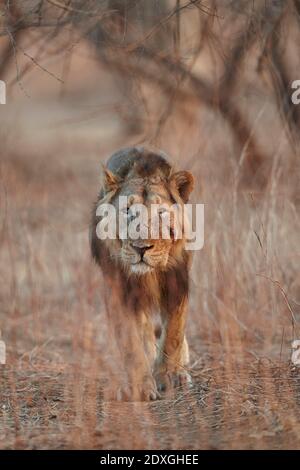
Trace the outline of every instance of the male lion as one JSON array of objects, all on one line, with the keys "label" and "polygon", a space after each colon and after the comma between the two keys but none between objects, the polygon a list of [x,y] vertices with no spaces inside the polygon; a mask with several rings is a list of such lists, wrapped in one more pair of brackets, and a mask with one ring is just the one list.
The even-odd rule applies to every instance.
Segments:
[{"label": "male lion", "polygon": [[[169,218],[169,238],[163,237],[160,227],[158,237],[152,238],[150,229],[148,238],[120,238],[117,232],[116,239],[100,239],[97,235],[97,226],[102,219],[97,215],[102,205],[108,203],[113,204],[119,214],[121,196],[126,196],[128,203],[122,215],[129,223],[136,216],[130,212],[135,204],[142,203],[150,213],[146,224],[149,228],[152,223],[150,211],[153,204],[163,208],[163,214],[175,204],[182,208],[187,201],[194,185],[194,178],[189,171],[175,171],[163,153],[140,147],[135,147],[121,150],[111,156],[102,172],[102,183],[98,199],[93,213],[91,227],[91,249],[93,257],[102,269],[106,290],[106,305],[115,329],[115,335],[120,346],[122,356],[130,364],[129,373],[129,384],[121,389],[118,398],[132,400],[154,400],[160,396],[159,392],[166,390],[173,386],[189,383],[191,379],[185,367],[189,361],[188,345],[185,336],[185,329],[189,288],[188,273],[191,262],[191,252],[187,250],[184,235],[180,238],[174,236],[173,217]],[[161,333],[157,346],[153,319],[155,311],[159,311],[161,320]],[[122,223],[118,214],[117,224]]]}]

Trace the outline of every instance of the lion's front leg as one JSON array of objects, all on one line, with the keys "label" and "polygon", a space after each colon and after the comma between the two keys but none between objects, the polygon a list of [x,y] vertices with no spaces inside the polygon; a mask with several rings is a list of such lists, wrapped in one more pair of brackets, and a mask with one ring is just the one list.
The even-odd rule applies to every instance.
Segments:
[{"label": "lion's front leg", "polygon": [[156,384],[152,374],[152,367],[151,358],[147,353],[145,346],[149,347],[151,353],[153,344],[150,340],[151,335],[151,331],[145,327],[144,323],[139,316],[131,313],[125,314],[124,308],[122,322],[120,316],[112,318],[114,324],[115,336],[118,345],[120,366],[124,371],[123,377],[117,385],[114,396],[116,400],[129,401],[145,401],[156,400],[159,396]]},{"label": "lion's front leg", "polygon": [[139,315],[139,328],[142,339],[147,360],[149,364],[151,371],[153,368],[157,353],[156,340],[153,321],[152,320],[151,315],[146,312],[141,312]]},{"label": "lion's front leg", "polygon": [[168,389],[173,386],[187,385],[191,383],[191,378],[186,368],[189,362],[189,353],[188,344],[185,335],[185,329],[187,310],[187,297],[184,296],[181,300],[177,307],[170,310],[162,310],[162,318],[163,328],[159,346],[159,355],[155,365],[154,375],[156,380],[157,386],[159,391],[163,391]]},{"label": "lion's front leg", "polygon": [[[116,374],[116,382],[110,390],[109,397],[113,399],[129,401],[145,401],[154,400],[159,397],[155,381],[153,377],[151,364],[145,350],[144,343],[144,334],[145,330],[142,310],[135,308],[131,300],[133,296],[126,297],[122,292],[122,284],[117,274],[110,279],[105,294],[106,309],[108,316],[108,322],[113,342],[112,355],[115,359],[115,364],[120,372]],[[151,334],[148,332],[147,337]],[[112,287],[109,291],[108,287]]]},{"label": "lion's front leg", "polygon": [[[156,355],[156,342],[153,323],[150,316],[146,312],[140,311],[132,318],[135,322],[135,325],[131,327],[129,335],[130,337],[127,343],[129,351],[134,351],[133,354],[129,354],[128,366],[129,374],[129,394],[131,400],[142,400],[144,401],[155,400],[160,397],[157,388],[152,372]],[[128,345],[132,342],[132,346]]]},{"label": "lion's front leg", "polygon": [[[124,361],[127,374],[127,379],[126,383],[121,385],[118,389],[117,399],[129,401],[145,401],[156,400],[159,396],[155,380],[152,374],[152,366],[153,366],[151,354],[153,345],[149,337],[150,331],[144,329],[140,322],[131,318],[131,328],[128,329],[123,325],[122,341],[120,351]],[[145,347],[150,349],[145,349]]]}]

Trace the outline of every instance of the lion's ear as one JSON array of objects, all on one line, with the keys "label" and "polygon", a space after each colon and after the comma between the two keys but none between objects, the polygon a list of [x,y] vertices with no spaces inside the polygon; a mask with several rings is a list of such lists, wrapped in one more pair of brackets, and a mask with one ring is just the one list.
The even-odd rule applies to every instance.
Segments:
[{"label": "lion's ear", "polygon": [[188,171],[179,171],[177,172],[172,174],[170,178],[170,183],[175,186],[180,196],[184,203],[187,203],[189,199],[190,194],[194,188],[194,178],[192,174]]},{"label": "lion's ear", "polygon": [[105,192],[108,192],[117,190],[119,186],[120,182],[119,178],[115,175],[103,165],[101,165],[101,185],[103,189],[104,187]]}]

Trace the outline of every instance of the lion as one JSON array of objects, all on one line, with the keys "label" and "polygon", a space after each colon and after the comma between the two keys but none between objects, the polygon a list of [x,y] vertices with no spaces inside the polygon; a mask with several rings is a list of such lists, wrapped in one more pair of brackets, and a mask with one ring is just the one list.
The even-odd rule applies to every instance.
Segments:
[{"label": "lion", "polygon": [[[130,212],[134,204],[143,204],[149,212],[152,205],[163,206],[163,213],[170,211],[172,206],[181,207],[187,203],[194,186],[194,177],[189,171],[176,171],[169,161],[169,157],[162,152],[145,147],[131,147],[119,151],[113,154],[102,168],[100,193],[93,210],[90,233],[91,254],[102,270],[106,289],[106,305],[115,328],[115,336],[121,347],[121,355],[126,358],[129,365],[129,383],[119,389],[118,398],[122,400],[155,400],[160,397],[161,393],[179,385],[186,386],[192,382],[187,369],[189,362],[189,351],[185,333],[189,291],[189,271],[191,264],[191,251],[186,250],[186,241],[183,233],[180,239],[174,236],[174,218],[169,218],[170,237],[165,238],[159,228],[159,236],[153,239],[149,230],[148,237],[122,238],[117,234],[115,239],[100,239],[97,233],[97,226],[102,219],[98,214],[103,204],[112,204],[116,209],[120,209],[120,196],[126,197],[127,204],[122,213],[126,225],[135,218]],[[161,322],[159,335],[155,326],[155,312],[159,312]],[[152,225],[151,214],[145,224]],[[117,224],[121,223],[119,214],[117,216]]]}]

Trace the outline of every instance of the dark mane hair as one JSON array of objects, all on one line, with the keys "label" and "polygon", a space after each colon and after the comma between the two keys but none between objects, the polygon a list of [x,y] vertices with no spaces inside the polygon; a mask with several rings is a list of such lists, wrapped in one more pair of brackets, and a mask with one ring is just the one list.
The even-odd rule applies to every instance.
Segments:
[{"label": "dark mane hair", "polygon": [[146,147],[131,147],[119,151],[113,154],[109,159],[107,163],[107,169],[122,179],[124,179],[133,171],[137,176],[144,177],[151,176],[159,170],[166,178],[169,176],[172,168],[170,163],[169,163],[167,155],[160,151],[156,151]]}]

